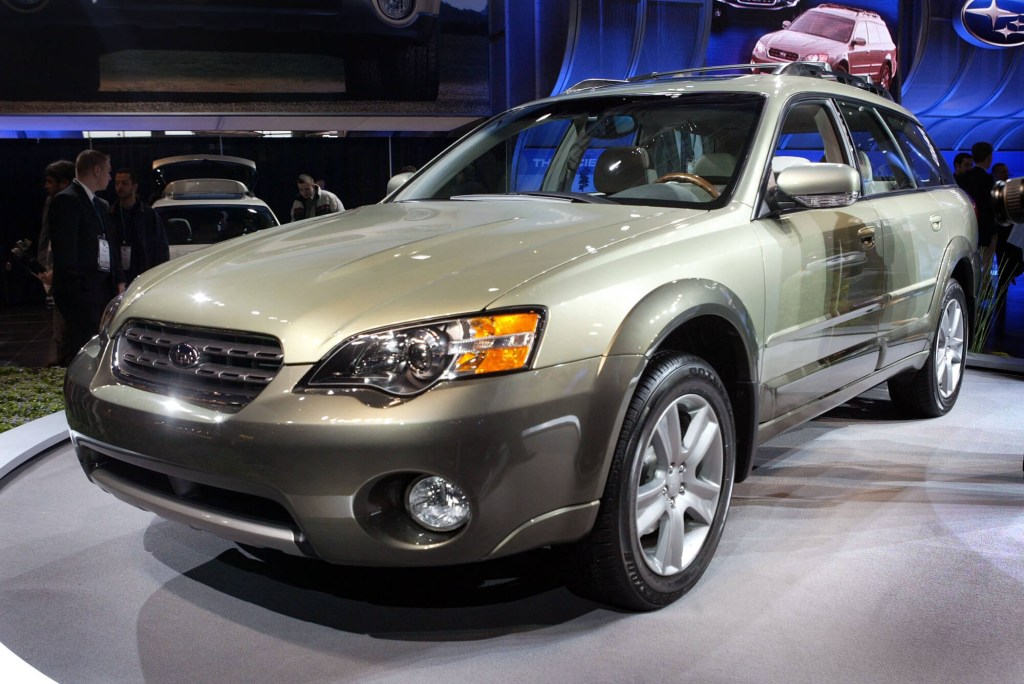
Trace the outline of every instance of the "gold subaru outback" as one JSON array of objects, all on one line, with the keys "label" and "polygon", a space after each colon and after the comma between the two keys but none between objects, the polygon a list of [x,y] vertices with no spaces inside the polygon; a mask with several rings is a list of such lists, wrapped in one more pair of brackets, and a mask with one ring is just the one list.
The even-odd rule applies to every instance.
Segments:
[{"label": "gold subaru outback", "polygon": [[839,82],[821,68],[788,65],[771,74],[682,72],[621,82],[589,81],[560,95],[498,114],[411,177],[379,204],[238,238],[151,270],[108,308],[100,334],[85,346],[66,373],[67,413],[77,454],[90,480],[119,499],[245,546],[357,566],[434,566],[477,562],[548,546],[563,547],[574,591],[629,610],[651,610],[668,604],[693,587],[711,561],[723,531],[734,484],[749,475],[757,445],[887,380],[895,411],[928,418],[949,412],[960,392],[977,278],[975,211],[922,127],[907,110],[868,90]]}]

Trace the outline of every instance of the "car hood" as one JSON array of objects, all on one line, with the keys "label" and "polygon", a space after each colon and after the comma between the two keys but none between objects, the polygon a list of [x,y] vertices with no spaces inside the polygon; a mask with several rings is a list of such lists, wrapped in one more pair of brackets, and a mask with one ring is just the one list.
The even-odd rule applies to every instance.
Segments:
[{"label": "car hood", "polygon": [[436,317],[477,312],[516,287],[555,269],[666,225],[676,225],[706,211],[533,200],[492,200],[485,201],[413,202],[376,205],[267,230],[187,256],[152,270],[133,284],[114,324],[136,318],[270,334],[282,340],[286,363],[314,363],[346,337],[369,329]]},{"label": "car hood", "polygon": [[824,52],[835,54],[837,50],[844,50],[847,46],[843,43],[819,36],[804,33],[792,30],[781,30],[764,36],[762,40],[767,47],[796,52],[801,55],[811,52]]}]

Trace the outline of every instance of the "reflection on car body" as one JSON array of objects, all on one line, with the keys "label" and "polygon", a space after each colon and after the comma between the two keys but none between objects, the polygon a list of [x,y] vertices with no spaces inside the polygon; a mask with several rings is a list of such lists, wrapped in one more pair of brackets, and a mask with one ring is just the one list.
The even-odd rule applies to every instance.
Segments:
[{"label": "reflection on car body", "polygon": [[594,82],[496,116],[418,172],[378,205],[240,238],[146,273],[109,310],[102,330],[67,370],[67,414],[78,456],[91,481],[123,500],[246,545],[344,564],[409,567],[474,562],[547,546],[564,546],[573,590],[630,610],[658,609],[690,590],[709,565],[722,534],[734,484],[750,475],[756,445],[885,381],[897,411],[924,418],[948,413],[959,396],[977,279],[976,226],[973,208],[919,123],[905,109],[868,91],[832,81],[823,71],[786,68],[773,75],[681,72],[622,83]]}]

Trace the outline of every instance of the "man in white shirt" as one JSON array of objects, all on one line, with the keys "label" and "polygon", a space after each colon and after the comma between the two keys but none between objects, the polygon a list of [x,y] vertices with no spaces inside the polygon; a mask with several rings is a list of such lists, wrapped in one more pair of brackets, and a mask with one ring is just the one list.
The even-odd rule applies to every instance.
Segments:
[{"label": "man in white shirt", "polygon": [[336,195],[318,186],[311,175],[302,174],[297,178],[298,193],[293,202],[290,214],[292,221],[344,211],[344,206]]}]

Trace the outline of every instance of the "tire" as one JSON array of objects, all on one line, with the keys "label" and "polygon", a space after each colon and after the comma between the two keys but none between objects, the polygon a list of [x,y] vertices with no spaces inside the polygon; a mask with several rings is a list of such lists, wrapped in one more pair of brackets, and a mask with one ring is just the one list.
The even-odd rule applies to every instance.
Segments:
[{"label": "tire", "polygon": [[426,43],[420,44],[409,43],[397,48],[392,52],[353,56],[347,59],[345,63],[347,92],[353,97],[361,99],[379,99],[413,101],[436,100],[439,90],[439,75],[437,53],[437,38],[434,34]]},{"label": "tire", "polygon": [[905,413],[913,417],[927,418],[940,416],[949,412],[956,403],[962,384],[968,346],[968,333],[966,313],[966,299],[962,288],[957,281],[951,280],[947,283],[940,309],[931,351],[924,367],[918,371],[898,376],[888,382],[889,393],[894,404]]},{"label": "tire", "polygon": [[734,421],[728,395],[714,370],[697,356],[671,353],[656,357],[642,377],[629,406],[612,461],[594,530],[571,550],[568,586],[579,594],[626,610],[649,611],[668,605],[692,588],[707,568],[719,542],[729,506],[735,474]]},{"label": "tire", "polygon": [[887,91],[891,91],[892,79],[892,74],[890,66],[887,64],[883,64],[880,71],[878,85],[887,90]]}]

